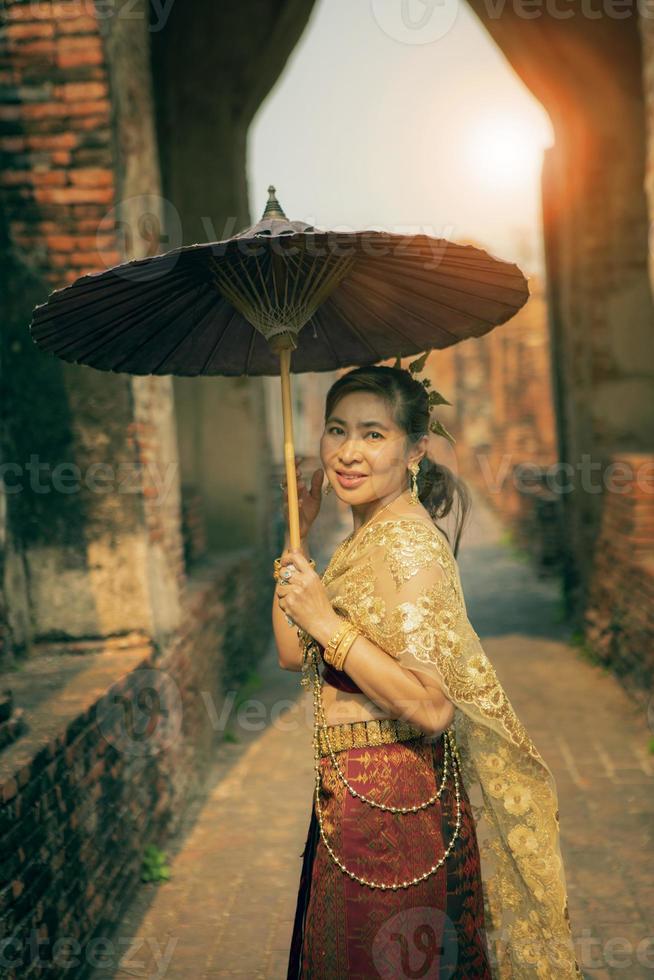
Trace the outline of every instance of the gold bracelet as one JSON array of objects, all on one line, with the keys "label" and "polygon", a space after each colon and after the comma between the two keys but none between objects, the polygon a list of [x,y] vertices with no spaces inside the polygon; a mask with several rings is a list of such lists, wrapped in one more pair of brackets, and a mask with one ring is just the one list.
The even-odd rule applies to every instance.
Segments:
[{"label": "gold bracelet", "polygon": [[336,649],[340,641],[349,629],[351,625],[348,620],[344,620],[343,625],[337,628],[337,629],[328,642],[323,652],[323,657],[326,662],[333,665],[334,658]]},{"label": "gold bracelet", "polygon": [[346,657],[353,643],[357,637],[361,635],[360,631],[355,626],[350,626],[350,628],[344,635],[338,644],[335,653],[334,660],[332,666],[337,670],[342,671]]}]

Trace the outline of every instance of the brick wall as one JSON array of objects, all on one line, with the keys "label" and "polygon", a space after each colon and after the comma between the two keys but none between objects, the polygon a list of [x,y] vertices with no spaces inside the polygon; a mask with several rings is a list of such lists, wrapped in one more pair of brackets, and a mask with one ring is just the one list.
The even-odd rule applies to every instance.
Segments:
[{"label": "brick wall", "polygon": [[451,406],[438,406],[434,413],[458,440],[453,449],[437,436],[432,447],[435,455],[464,479],[475,485],[512,531],[518,541],[526,546],[542,571],[557,569],[560,559],[560,499],[547,486],[546,472],[557,459],[555,419],[552,400],[547,311],[542,280],[532,275],[529,302],[513,319],[482,337],[468,340],[452,348],[434,352],[429,359],[428,372],[435,387],[451,402]]},{"label": "brick wall", "polygon": [[585,633],[588,644],[597,657],[611,667],[629,689],[640,695],[650,694],[654,680],[654,457],[650,454],[614,454],[610,461],[618,468],[614,492],[604,491],[601,531],[596,544],[588,605],[585,615]]},{"label": "brick wall", "polygon": [[[270,635],[256,626],[262,609],[252,607],[252,595],[260,594],[268,613],[273,592],[262,589],[250,552],[203,564],[188,583],[182,625],[175,641],[163,652],[138,633],[100,643],[72,643],[47,646],[19,675],[4,676],[27,709],[30,732],[0,756],[0,865],[4,870],[0,904],[3,937],[13,940],[4,950],[0,976],[12,980],[41,976],[29,938],[39,936],[38,951],[49,977],[85,977],[89,971],[91,937],[110,937],[126,902],[139,884],[143,849],[148,843],[162,847],[179,825],[188,804],[201,789],[213,749],[222,734],[217,722],[225,696],[255,663]],[[52,965],[53,942],[71,939],[79,963],[72,971],[63,958]]]},{"label": "brick wall", "polygon": [[0,54],[0,150],[5,158],[0,181],[12,242],[26,263],[39,271],[54,287],[120,261],[114,228],[100,226],[115,196],[108,73],[97,19],[90,14],[92,4],[8,2],[3,5],[4,18]]},{"label": "brick wall", "polygon": [[[220,558],[196,561],[189,577],[184,566],[176,430],[171,379],[116,376],[47,358],[29,342],[27,327],[34,304],[81,275],[159,250],[162,243],[138,237],[142,195],[162,201],[150,94],[147,16],[95,18],[92,4],[7,1],[0,41],[0,246],[7,282],[0,282],[0,304],[12,329],[3,333],[2,368],[12,379],[9,401],[11,440],[2,446],[2,458],[22,464],[34,449],[47,464],[74,463],[82,469],[100,461],[136,474],[135,493],[14,494],[0,520],[12,547],[2,602],[12,607],[9,665],[20,661],[21,669],[3,676],[30,727],[0,757],[0,862],[11,874],[0,886],[2,933],[19,941],[5,952],[28,958],[24,965],[0,964],[1,977],[42,975],[26,944],[33,936],[41,939],[40,956],[47,960],[54,940],[74,937],[86,955],[92,936],[107,936],[138,881],[144,843],[164,846],[202,782],[216,737],[209,705],[219,712],[224,698],[247,677],[270,642],[270,542]],[[137,729],[152,703],[154,735],[143,738]],[[85,963],[77,969],[45,967],[49,976],[85,976]],[[173,726],[170,738],[157,722],[160,712]],[[148,751],[161,735],[161,752]],[[196,514],[196,544],[203,538]]]}]

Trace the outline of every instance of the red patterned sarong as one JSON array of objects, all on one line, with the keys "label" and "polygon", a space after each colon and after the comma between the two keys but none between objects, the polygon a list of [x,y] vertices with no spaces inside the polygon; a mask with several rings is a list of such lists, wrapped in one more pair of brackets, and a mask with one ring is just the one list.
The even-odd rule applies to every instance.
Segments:
[{"label": "red patterned sarong", "polygon": [[[460,779],[461,829],[450,855],[439,869],[419,884],[395,890],[372,889],[350,878],[333,862],[320,836],[314,800],[303,860],[288,969],[288,980],[352,980],[420,978],[427,980],[491,980],[485,932],[479,855],[474,823],[465,789]],[[441,798],[417,813],[396,814],[373,807],[353,797],[335,773],[329,756],[321,758],[321,805],[324,831],[333,850],[347,868],[367,880],[386,883],[409,880],[424,873],[441,858],[454,832],[457,812],[451,763]],[[444,744],[441,736],[433,740],[415,740],[348,749],[335,755],[343,772],[357,792],[389,806],[417,805],[431,797],[442,782]]]}]

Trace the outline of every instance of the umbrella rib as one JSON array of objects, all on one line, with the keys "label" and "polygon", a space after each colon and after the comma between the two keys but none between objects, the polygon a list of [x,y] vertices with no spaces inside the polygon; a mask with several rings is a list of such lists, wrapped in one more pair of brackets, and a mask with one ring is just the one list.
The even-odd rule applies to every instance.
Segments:
[{"label": "umbrella rib", "polygon": [[[341,366],[341,360],[331,341],[328,329],[323,325],[321,317],[321,311],[317,310],[315,315],[317,318],[317,325],[319,330],[323,333],[325,341],[331,352],[337,365]],[[377,353],[373,348],[368,345],[375,355]]]},{"label": "umbrella rib", "polygon": [[[452,258],[444,258],[439,264],[438,272],[442,272],[455,278],[464,278],[468,281],[486,285],[495,284],[503,288],[513,290],[518,288],[511,285],[511,282],[520,282],[524,284],[524,277],[514,274],[497,270],[487,265],[483,266],[472,262],[464,263]],[[411,270],[416,274],[426,270],[421,270],[416,267],[416,262],[410,258],[391,261],[382,256],[376,259],[376,263],[387,268],[391,272],[404,268]],[[471,276],[471,272],[476,275],[481,273],[492,278],[495,282],[490,282],[486,279],[478,279]],[[507,283],[499,282],[500,279],[510,281]],[[463,271],[463,275],[458,275],[459,271]]]},{"label": "umbrella rib", "polygon": [[[214,311],[215,305],[214,296],[209,296],[209,304],[207,308],[198,318],[191,328],[176,342],[172,348],[168,350],[164,357],[157,362],[149,373],[156,374],[164,363],[172,356],[176,353],[179,348],[183,345],[198,328],[208,314]],[[197,304],[199,297],[196,296],[194,303]],[[198,286],[198,290],[202,287]]]},{"label": "umbrella rib", "polygon": [[[489,286],[492,288],[500,288],[518,293],[525,292],[522,290],[514,289],[508,286],[484,282],[480,280],[467,277],[457,277],[465,280],[466,283],[473,283],[480,286]],[[443,287],[455,292],[465,295],[469,295],[469,291],[462,289],[457,286],[449,285]],[[392,269],[387,275],[388,281],[402,283],[402,276],[392,275],[392,271],[397,271]],[[505,305],[510,305],[501,300],[492,300]],[[419,282],[424,282],[429,286],[429,280],[424,280],[420,279]],[[481,299],[488,298],[475,293]],[[447,275],[447,269],[442,269],[443,273]]]},{"label": "umbrella rib", "polygon": [[[438,304],[445,309],[462,316],[475,323],[491,323],[481,318],[459,310],[439,300]],[[403,312],[412,317],[418,317],[423,323],[427,323],[432,327],[434,323],[426,320],[419,314],[409,311],[402,305],[394,301],[393,305]],[[437,323],[438,328],[453,337],[458,341],[462,338],[449,330],[441,324]],[[367,285],[367,290],[384,300],[388,299],[371,285]]]},{"label": "umbrella rib", "polygon": [[[102,338],[98,345],[85,352],[85,356],[94,354],[104,346],[107,342],[115,339],[138,324],[138,320],[134,321],[134,317],[138,317],[142,312],[140,308],[124,318],[120,329],[113,332],[109,337],[105,336],[107,331],[113,331],[113,322],[103,324],[97,332]],[[76,336],[66,344],[58,349],[62,353],[80,342],[80,338]],[[57,327],[46,334],[41,335],[40,340],[48,340],[61,332],[61,327]],[[67,327],[74,327],[86,318],[78,317],[66,324]],[[176,299],[184,295],[184,290],[179,290],[167,300]]]},{"label": "umbrella rib", "polygon": [[303,253],[302,258],[298,259],[289,253],[285,258],[285,263],[292,274],[286,276],[286,288],[288,285],[288,280],[292,279],[293,290],[289,304],[287,288],[285,292],[285,298],[284,308],[287,309],[290,307],[294,309],[302,302],[302,294],[298,299],[295,290],[301,279],[304,279],[305,290],[308,286],[310,281],[308,272],[303,276],[301,275],[302,271],[302,263]]},{"label": "umbrella rib", "polygon": [[346,274],[349,268],[354,261],[354,256],[342,256],[339,260],[338,256],[332,264],[324,262],[314,285],[314,290],[311,297],[314,311],[319,306]]},{"label": "umbrella rib", "polygon": [[[109,343],[117,339],[127,331],[139,325],[139,319],[128,318],[126,324],[124,321],[119,330],[112,333],[107,337],[105,332],[112,329],[113,323],[105,324],[105,331],[103,331],[102,338],[96,346],[86,350],[84,354],[84,358],[94,355]],[[62,353],[75,344],[79,344],[79,337],[60,348]],[[183,289],[167,299],[174,300],[185,294]],[[141,309],[134,311],[134,316],[138,316],[141,312]]]},{"label": "umbrella rib", "polygon": [[[110,277],[112,281],[122,282],[127,289],[137,285],[140,289],[146,287],[147,280],[133,279],[124,273],[125,266],[115,266],[102,273],[97,273],[81,277],[70,285],[57,292],[55,299],[65,292],[89,294],[105,288]],[[165,272],[167,280],[178,277],[187,277],[189,271],[183,267],[173,268]],[[156,285],[165,273],[159,271],[151,281]],[[112,291],[121,292],[122,290],[115,288],[112,284]]]},{"label": "umbrella rib", "polygon": [[256,339],[257,334],[256,330],[253,326],[251,330],[251,335],[246,356],[245,363],[245,374],[248,375],[248,371],[250,366],[250,362]]},{"label": "umbrella rib", "polygon": [[[497,269],[497,261],[478,259],[480,260],[471,259],[463,261],[454,256],[446,255],[439,264],[443,267],[455,270],[462,269],[465,273],[469,270],[486,272],[494,277],[520,281],[524,284],[525,278],[518,268],[510,265],[505,269]],[[405,266],[416,271],[416,256],[400,256],[389,260],[387,256],[378,256],[375,261],[381,265],[388,265],[392,270],[401,266]],[[516,287],[507,284],[504,288],[519,291]],[[482,280],[469,280],[478,282]]]},{"label": "umbrella rib", "polygon": [[284,256],[283,268],[284,272],[284,283],[283,281],[284,291],[283,300],[281,303],[278,289],[278,285],[274,267],[271,260],[271,278],[274,291],[274,297],[276,309],[288,309],[289,304],[288,301],[289,264],[287,261],[286,256]]},{"label": "umbrella rib", "polygon": [[232,323],[237,311],[238,310],[234,309],[230,318],[224,327],[222,332],[218,335],[214,344],[202,367],[200,374],[204,374],[208,365],[214,357],[216,351],[223,340]]},{"label": "umbrella rib", "polygon": [[[175,312],[161,325],[157,324],[157,328],[140,342],[137,346],[131,348],[127,356],[128,360],[160,334],[173,322],[179,314]],[[115,369],[120,370],[120,365],[123,364],[126,358],[118,362]],[[197,303],[198,296],[196,291],[196,296],[193,302]],[[197,292],[203,287],[197,285]]]},{"label": "umbrella rib", "polygon": [[271,258],[270,265],[270,275],[272,286],[273,295],[275,306],[279,309],[279,298],[277,284],[277,278],[275,274],[275,270],[274,265]]},{"label": "umbrella rib", "polygon": [[340,281],[344,278],[354,262],[354,256],[344,256],[341,261],[336,263],[326,281],[321,287],[317,288],[316,293],[319,303],[323,302],[327,295],[329,295]]},{"label": "umbrella rib", "polygon": [[[160,332],[166,329],[178,314],[174,313],[162,326],[158,324],[158,328],[154,333],[150,334],[136,346],[131,348],[127,354],[120,360],[115,363],[113,370],[120,371],[126,360],[128,361]],[[96,353],[98,349],[94,349],[91,353]],[[105,340],[100,347],[104,346]]]},{"label": "umbrella rib", "polygon": [[303,277],[304,278],[305,288],[308,281],[308,274],[302,277],[302,268],[306,253],[303,253],[301,257],[290,256],[290,264],[293,270],[294,274],[292,278],[293,286],[293,290],[291,298],[291,304],[293,308],[297,307],[302,301],[303,293],[297,294],[296,291]]},{"label": "umbrella rib", "polygon": [[[245,302],[243,302],[243,293],[239,292],[239,286],[243,288],[244,280],[236,278],[235,284],[228,282],[227,285],[233,295],[226,294],[235,307],[240,310],[240,303],[247,309],[248,304],[251,306],[256,303],[257,299],[256,287],[248,268],[244,263],[240,255],[238,260],[245,276],[249,282],[252,290],[251,295],[245,294]],[[226,269],[218,268],[217,262],[214,267],[218,277],[224,274],[227,280],[234,274],[231,265],[227,264]],[[224,285],[220,283],[220,278],[217,283],[220,290],[224,289]]]},{"label": "umbrella rib", "polygon": [[332,282],[338,276],[340,281],[354,261],[354,256],[348,255],[349,256],[334,257],[334,261],[330,263],[324,262],[316,280],[314,296],[320,297],[319,302],[322,302],[326,292],[330,291]]},{"label": "umbrella rib", "polygon": [[305,253],[294,259],[295,272],[294,279],[293,304],[296,307],[302,304],[305,291],[308,287],[308,283],[310,272],[310,258],[309,261]]},{"label": "umbrella rib", "polygon": [[[262,271],[258,256],[254,256],[255,264],[266,300],[269,310],[271,306],[270,297],[268,291],[268,285]],[[251,302],[252,303],[256,302],[257,298],[256,290],[253,282],[253,296]],[[274,275],[273,277],[273,283],[274,281]]]},{"label": "umbrella rib", "polygon": [[[288,308],[289,302],[289,279],[294,287],[295,284],[295,278],[290,277],[288,273],[288,262],[284,281],[284,306]],[[295,296],[292,292],[291,297]]]},{"label": "umbrella rib", "polygon": [[213,272],[212,283],[217,287],[219,292],[224,295],[233,303],[233,299],[236,295],[236,287],[239,283],[237,278],[234,283],[230,281],[232,277],[232,268],[230,262],[226,261],[220,265],[214,258],[210,258],[210,266]]},{"label": "umbrella rib", "polygon": [[[379,321],[384,330],[391,330],[400,338],[404,341],[416,347],[415,343],[401,331],[395,327],[390,325],[374,310],[365,305],[359,298],[356,293],[349,294],[349,300],[359,307],[365,314],[370,315]],[[440,325],[436,324],[437,328],[446,334],[455,338],[455,340],[460,340],[459,337]],[[395,302],[394,305],[404,312],[411,318],[417,314],[411,313]],[[433,328],[434,324],[419,317],[422,323],[426,323]],[[350,328],[359,336],[357,329],[350,324]],[[347,320],[347,318],[342,312],[338,312],[342,317]],[[369,289],[370,293],[375,290]],[[382,295],[381,299],[386,299]]]},{"label": "umbrella rib", "polygon": [[[57,304],[62,301],[56,300],[48,301],[37,308],[38,320],[39,323],[46,323],[62,314],[57,309]],[[107,298],[105,294],[104,296],[98,296],[89,301],[84,301],[80,303],[80,310],[85,312],[100,302],[107,302]],[[126,296],[118,303],[114,302],[114,297],[116,294],[112,287],[111,294],[111,306],[112,312],[124,304],[124,302],[130,300],[130,295]],[[150,292],[150,288],[143,286],[139,286],[138,291],[139,301],[145,295]],[[161,284],[158,282],[153,282],[151,286],[153,290]],[[82,301],[82,297],[86,290],[81,290],[79,297]],[[129,291],[132,292],[133,283],[129,283]],[[126,290],[119,290],[117,294],[121,295]],[[38,315],[38,312],[41,308],[44,312]],[[103,287],[108,286],[105,280]],[[168,285],[171,279],[167,279]],[[37,322],[36,318],[33,322]]]},{"label": "umbrella rib", "polygon": [[[373,355],[378,356],[378,352],[376,349],[366,337],[365,334],[360,332],[358,328],[354,326],[348,316],[340,309],[338,309],[338,303],[334,303],[333,298],[332,301],[338,310],[338,314],[355,336],[370,350]],[[388,330],[388,325],[384,323],[384,327]],[[391,327],[390,329],[396,332],[395,328]],[[340,359],[337,355],[337,359],[340,364]],[[366,307],[362,308],[368,312]],[[373,314],[378,318],[377,314]]]},{"label": "umbrella rib", "polygon": [[[298,267],[296,279],[298,283],[302,282],[302,287],[297,301],[298,305],[302,305],[306,303],[306,295],[310,285],[314,286],[313,277],[316,266],[317,257],[314,255],[310,262],[308,270],[305,267],[305,275],[301,274],[303,270],[304,260],[307,253],[303,253],[302,258],[298,260]],[[328,264],[325,262],[323,268]]]}]

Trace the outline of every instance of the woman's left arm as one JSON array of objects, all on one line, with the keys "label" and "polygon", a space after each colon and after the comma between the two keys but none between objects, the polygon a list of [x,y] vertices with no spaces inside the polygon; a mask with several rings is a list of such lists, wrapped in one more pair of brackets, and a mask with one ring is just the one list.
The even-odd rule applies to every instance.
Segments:
[{"label": "woman's left arm", "polygon": [[[400,665],[389,652],[361,633],[353,642],[347,654],[344,669],[364,693],[389,716],[404,720],[431,734],[439,734],[453,722],[454,707],[437,682]],[[283,609],[324,648],[338,629],[342,627],[344,620],[332,607],[320,577],[316,575],[301,552],[288,551],[282,559],[282,565],[293,562],[298,570],[288,584],[279,586],[279,602]]]},{"label": "woman's left arm", "polygon": [[[454,718],[454,705],[445,695],[436,681],[426,677],[424,681],[413,671],[400,665],[382,649],[360,633],[353,642],[347,654],[345,668],[347,673],[367,696],[390,716],[404,720],[433,735],[437,735],[450,726]],[[324,649],[334,633],[343,625],[343,618],[332,610],[332,617],[328,618],[311,633]]]}]

